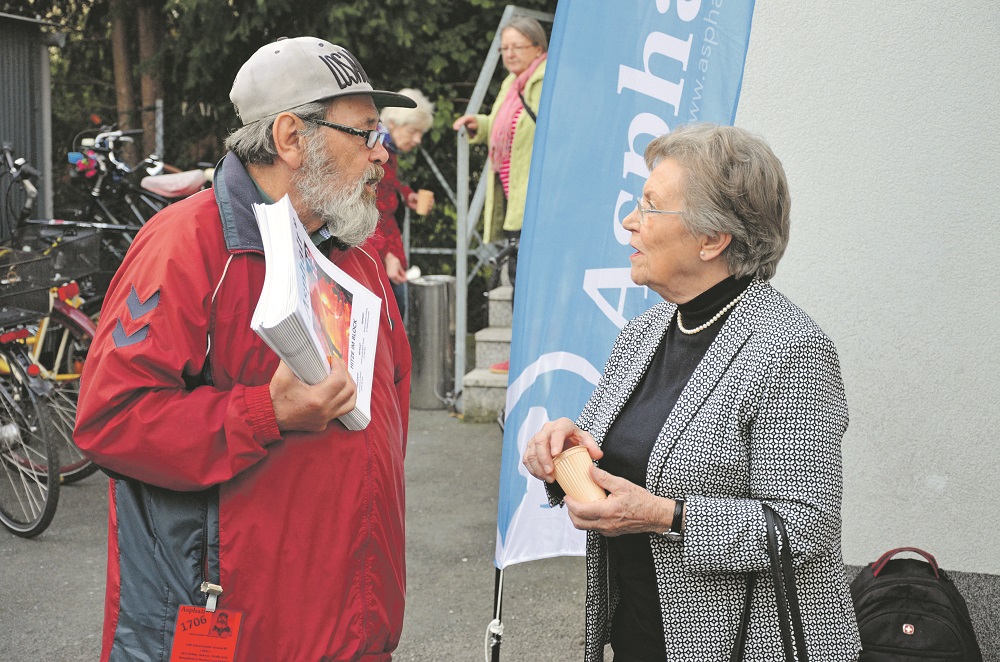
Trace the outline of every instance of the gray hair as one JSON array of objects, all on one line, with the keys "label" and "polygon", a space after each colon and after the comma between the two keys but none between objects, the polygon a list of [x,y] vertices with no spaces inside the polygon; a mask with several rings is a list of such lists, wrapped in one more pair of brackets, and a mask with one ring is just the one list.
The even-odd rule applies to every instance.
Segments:
[{"label": "gray hair", "polygon": [[417,104],[415,108],[389,107],[382,109],[381,118],[386,124],[390,123],[397,127],[412,126],[423,132],[428,131],[433,124],[435,109],[433,103],[419,90],[405,87],[397,92],[410,98]]},{"label": "gray hair", "polygon": [[756,276],[766,281],[773,276],[789,240],[790,216],[790,193],[782,165],[765,141],[749,131],[735,127],[703,123],[679,126],[652,141],[645,150],[645,162],[651,172],[664,159],[673,159],[684,169],[682,194],[685,204],[684,223],[692,234],[714,236],[727,232],[733,238],[724,252],[730,274],[740,277]]},{"label": "gray hair", "polygon": [[[236,155],[244,164],[272,164],[277,154],[272,128],[279,112],[248,124],[233,132],[225,141],[225,147]],[[282,112],[290,112],[305,120],[324,119],[333,100],[311,102]],[[318,130],[318,125],[307,122],[301,132],[302,136],[308,138]]]},{"label": "gray hair", "polygon": [[500,32],[501,36],[506,29],[511,28],[518,31],[532,43],[532,45],[541,47],[543,52],[547,52],[548,46],[547,37],[545,31],[537,20],[523,16],[514,16],[506,23],[501,27]]}]

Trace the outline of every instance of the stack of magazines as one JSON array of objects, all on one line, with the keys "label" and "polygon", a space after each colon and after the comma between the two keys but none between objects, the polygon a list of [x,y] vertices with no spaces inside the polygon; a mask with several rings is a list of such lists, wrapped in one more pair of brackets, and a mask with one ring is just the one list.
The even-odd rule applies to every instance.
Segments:
[{"label": "stack of magazines", "polygon": [[263,241],[266,271],[261,295],[251,321],[251,328],[266,342],[303,382],[314,385],[327,377],[334,361],[342,361],[356,384],[357,400],[355,409],[340,417],[340,422],[350,430],[363,430],[370,421],[371,388],[381,303],[377,296],[331,262],[313,245],[287,196],[273,204],[254,204],[254,211]]}]

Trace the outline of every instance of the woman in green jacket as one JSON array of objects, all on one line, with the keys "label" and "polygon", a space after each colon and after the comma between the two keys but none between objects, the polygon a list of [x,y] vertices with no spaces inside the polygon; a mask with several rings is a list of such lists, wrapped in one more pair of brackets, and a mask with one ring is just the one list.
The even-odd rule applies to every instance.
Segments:
[{"label": "woman in green jacket", "polygon": [[[508,273],[513,286],[516,280],[517,242],[521,233],[535,128],[535,121],[540,99],[547,52],[547,40],[544,30],[536,20],[524,17],[514,17],[501,28],[501,50],[503,63],[509,74],[503,82],[490,114],[465,115],[454,121],[453,128],[457,131],[465,127],[472,145],[488,142],[492,176],[488,180],[484,214],[485,218],[484,241],[493,241],[503,236],[514,245],[508,257]],[[490,367],[495,372],[508,372],[509,361]]]}]

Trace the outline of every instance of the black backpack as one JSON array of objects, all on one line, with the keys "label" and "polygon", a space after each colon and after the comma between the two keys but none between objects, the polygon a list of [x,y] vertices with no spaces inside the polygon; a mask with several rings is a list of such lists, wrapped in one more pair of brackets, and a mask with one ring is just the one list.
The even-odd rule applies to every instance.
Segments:
[{"label": "black backpack", "polygon": [[[982,662],[982,656],[974,632],[967,604],[953,583],[931,554],[917,548],[905,547],[891,550],[864,568],[850,585],[858,622],[863,650],[859,662],[899,662],[915,660],[925,661]],[[917,553],[927,559],[892,559],[896,554],[907,551]]]}]

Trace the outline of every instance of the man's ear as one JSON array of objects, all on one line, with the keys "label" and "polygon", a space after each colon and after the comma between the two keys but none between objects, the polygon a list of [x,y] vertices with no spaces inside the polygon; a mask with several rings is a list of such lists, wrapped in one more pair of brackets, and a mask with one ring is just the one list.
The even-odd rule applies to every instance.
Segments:
[{"label": "man's ear", "polygon": [[285,112],[279,114],[273,123],[272,132],[278,158],[282,161],[292,170],[298,170],[304,162],[305,144],[305,139],[300,132],[304,126],[304,122],[292,113]]}]

